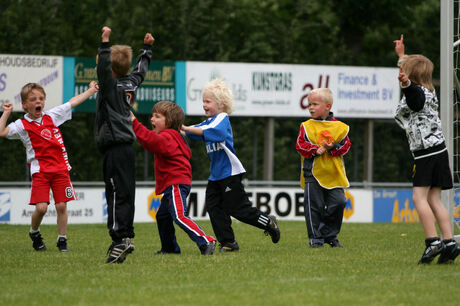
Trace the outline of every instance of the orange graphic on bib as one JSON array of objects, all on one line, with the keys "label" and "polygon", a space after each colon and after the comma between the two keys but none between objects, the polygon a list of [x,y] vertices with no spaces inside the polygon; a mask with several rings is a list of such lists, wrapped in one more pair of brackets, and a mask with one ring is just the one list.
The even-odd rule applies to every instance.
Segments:
[{"label": "orange graphic on bib", "polygon": [[[320,145],[322,145],[323,141],[329,144],[334,142],[334,138],[331,133],[327,130],[323,130],[319,135],[317,142]],[[331,158],[327,152],[324,154],[322,154],[322,158],[325,159]]]}]

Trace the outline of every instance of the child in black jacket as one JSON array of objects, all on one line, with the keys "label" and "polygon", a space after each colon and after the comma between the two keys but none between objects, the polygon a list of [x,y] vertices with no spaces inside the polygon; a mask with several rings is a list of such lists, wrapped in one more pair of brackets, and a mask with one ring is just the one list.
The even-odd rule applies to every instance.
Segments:
[{"label": "child in black jacket", "polygon": [[135,184],[135,154],[132,144],[135,139],[131,119],[130,109],[134,102],[136,91],[144,79],[149,66],[152,54],[151,49],[154,39],[150,33],[146,33],[144,40],[144,46],[141,50],[136,64],[132,72],[128,74],[132,59],[132,50],[130,46],[116,45],[110,48],[109,38],[112,30],[108,27],[102,27],[102,44],[98,51],[97,64],[97,73],[100,91],[97,97],[97,104],[95,128],[95,136],[97,145],[103,154],[103,175],[104,179],[108,214],[107,225],[112,241],[108,251],[109,255],[105,263],[122,263],[128,254],[134,250],[134,245],[131,240],[134,236],[133,222],[134,218]]}]

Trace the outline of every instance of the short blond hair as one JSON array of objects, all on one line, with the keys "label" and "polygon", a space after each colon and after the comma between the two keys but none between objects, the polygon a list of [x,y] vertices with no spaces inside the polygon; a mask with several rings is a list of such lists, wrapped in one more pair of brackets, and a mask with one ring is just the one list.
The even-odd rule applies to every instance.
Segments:
[{"label": "short blond hair", "polygon": [[179,132],[180,131],[185,119],[185,115],[183,109],[178,105],[173,102],[169,101],[160,101],[153,106],[152,113],[158,113],[165,116],[165,127],[173,129]]},{"label": "short blond hair", "polygon": [[430,91],[434,91],[434,87],[432,83],[432,74],[434,67],[434,63],[426,57],[420,54],[414,54],[412,55],[406,55],[401,58],[398,62],[398,64],[403,70],[409,79],[415,83],[424,87],[430,90]]},{"label": "short blond hair", "polygon": [[41,91],[46,99],[46,93],[44,89],[40,84],[36,83],[28,83],[22,87],[20,94],[22,102],[23,103],[25,103],[31,91],[35,89]]},{"label": "short blond hair", "polygon": [[128,74],[129,70],[131,66],[133,56],[133,52],[131,47],[127,45],[113,45],[111,48],[111,53],[112,69],[118,77],[122,77]]},{"label": "short blond hair", "polygon": [[333,103],[333,95],[332,91],[328,88],[318,88],[311,90],[308,95],[308,99],[310,96],[317,95],[321,98],[322,103],[323,102],[332,105]]},{"label": "short blond hair", "polygon": [[208,93],[212,94],[217,103],[223,110],[226,114],[231,114],[233,110],[233,101],[234,101],[232,92],[221,78],[217,78],[209,82],[204,86],[203,90],[203,94]]}]

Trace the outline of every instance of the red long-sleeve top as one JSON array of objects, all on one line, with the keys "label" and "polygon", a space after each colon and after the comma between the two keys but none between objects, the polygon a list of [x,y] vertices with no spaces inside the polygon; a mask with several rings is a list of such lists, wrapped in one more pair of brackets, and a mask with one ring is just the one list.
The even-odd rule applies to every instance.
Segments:
[{"label": "red long-sleeve top", "polygon": [[166,129],[157,134],[153,131],[148,129],[136,119],[133,122],[133,129],[138,142],[148,151],[154,155],[156,185],[155,190],[156,194],[161,194],[169,186],[176,184],[180,184],[191,185],[192,180],[192,176],[190,160],[191,156],[191,150],[180,133],[173,129]]},{"label": "red long-sleeve top", "polygon": [[[316,144],[314,144],[309,141],[304,128],[303,123],[300,127],[299,133],[297,139],[296,145],[296,149],[300,155],[308,159],[312,158],[316,156],[316,152],[320,146]],[[349,151],[351,144],[350,140],[347,135],[340,143],[336,143],[333,148],[328,151],[331,156],[336,156],[345,155]],[[334,118],[330,116],[325,120],[334,121],[338,121]]]}]

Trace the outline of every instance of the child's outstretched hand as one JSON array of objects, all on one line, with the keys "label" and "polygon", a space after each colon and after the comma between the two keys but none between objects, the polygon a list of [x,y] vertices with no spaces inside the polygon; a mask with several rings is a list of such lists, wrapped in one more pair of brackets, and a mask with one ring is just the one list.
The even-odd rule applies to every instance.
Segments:
[{"label": "child's outstretched hand", "polygon": [[182,125],[181,129],[181,133],[184,132],[184,133],[187,132],[195,135],[199,135],[203,136],[203,129],[200,127],[192,126],[188,126]]},{"label": "child's outstretched hand", "polygon": [[90,86],[88,87],[94,91],[94,93],[99,91],[99,87],[96,81],[91,81],[89,85]]},{"label": "child's outstretched hand", "polygon": [[131,116],[131,120],[134,121],[136,118],[132,111],[130,111]]},{"label": "child's outstretched hand", "polygon": [[151,33],[146,33],[144,39],[144,44],[150,45],[154,45],[153,44],[155,40],[153,36],[152,37]]},{"label": "child's outstretched hand", "polygon": [[400,68],[399,75],[398,74],[398,79],[404,87],[405,86],[410,86],[408,77],[403,70],[401,66]]},{"label": "child's outstretched hand", "polygon": [[105,26],[102,29],[102,33],[101,38],[102,36],[102,42],[109,42],[110,35],[111,33],[111,29],[109,27]]},{"label": "child's outstretched hand", "polygon": [[393,41],[395,44],[395,51],[397,54],[399,58],[403,57],[405,53],[405,48],[403,40],[403,34],[401,34],[401,36],[399,40],[395,40]]},{"label": "child's outstretched hand", "polygon": [[7,113],[8,114],[12,112],[13,108],[13,107],[12,103],[4,103],[3,105],[3,109],[4,113]]}]

